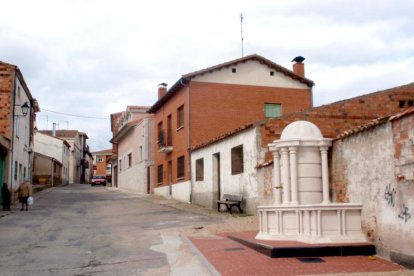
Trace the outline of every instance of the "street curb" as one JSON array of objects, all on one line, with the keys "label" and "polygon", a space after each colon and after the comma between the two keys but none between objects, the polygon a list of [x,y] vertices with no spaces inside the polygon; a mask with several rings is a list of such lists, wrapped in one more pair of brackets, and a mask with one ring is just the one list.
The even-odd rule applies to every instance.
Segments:
[{"label": "street curb", "polygon": [[205,266],[210,273],[215,276],[219,276],[221,275],[215,268],[207,259],[199,250],[191,241],[188,237],[180,234],[181,238],[188,244],[191,250],[201,261]]}]

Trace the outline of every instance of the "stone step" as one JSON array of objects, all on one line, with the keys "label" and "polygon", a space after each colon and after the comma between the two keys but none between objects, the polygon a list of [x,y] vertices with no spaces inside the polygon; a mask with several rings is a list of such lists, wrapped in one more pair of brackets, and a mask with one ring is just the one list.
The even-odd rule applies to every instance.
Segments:
[{"label": "stone step", "polygon": [[228,238],[246,246],[272,258],[281,258],[314,257],[341,256],[370,256],[376,254],[376,250],[374,245],[368,243],[330,244],[312,244],[298,243],[294,245],[284,245],[284,242],[280,242],[280,245],[275,245],[276,242],[272,241],[272,244],[266,244],[266,241],[260,240],[254,240],[246,238],[229,235]]}]

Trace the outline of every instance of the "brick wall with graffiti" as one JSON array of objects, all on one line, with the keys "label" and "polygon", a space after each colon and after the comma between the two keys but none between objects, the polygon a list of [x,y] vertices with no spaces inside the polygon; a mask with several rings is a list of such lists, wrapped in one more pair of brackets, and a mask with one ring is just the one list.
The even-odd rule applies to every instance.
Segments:
[{"label": "brick wall with graffiti", "polygon": [[363,204],[362,222],[364,231],[369,241],[373,242],[376,246],[379,254],[394,261],[402,263],[406,260],[414,260],[414,146],[414,108],[405,112],[392,116],[375,124],[352,131],[350,135],[346,135],[334,141],[331,156],[331,188],[333,199],[339,202],[358,202]]}]

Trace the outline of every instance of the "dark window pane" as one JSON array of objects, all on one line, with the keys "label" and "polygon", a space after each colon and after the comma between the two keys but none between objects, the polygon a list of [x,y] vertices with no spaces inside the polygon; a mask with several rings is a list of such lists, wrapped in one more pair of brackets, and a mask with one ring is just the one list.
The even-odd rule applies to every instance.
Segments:
[{"label": "dark window pane", "polygon": [[243,171],[243,145],[241,145],[231,149],[231,163],[232,175],[242,173]]},{"label": "dark window pane", "polygon": [[203,181],[204,179],[204,162],[203,158],[196,160],[196,181]]},{"label": "dark window pane", "polygon": [[177,158],[177,178],[184,178],[184,156]]}]

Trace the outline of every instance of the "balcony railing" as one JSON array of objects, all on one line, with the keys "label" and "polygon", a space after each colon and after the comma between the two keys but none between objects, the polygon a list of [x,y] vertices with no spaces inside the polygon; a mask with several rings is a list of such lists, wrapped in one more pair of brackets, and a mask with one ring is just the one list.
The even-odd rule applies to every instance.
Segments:
[{"label": "balcony railing", "polygon": [[170,138],[169,140],[164,130],[160,130],[158,134],[158,142],[159,152],[164,153],[168,153],[172,152],[173,148]]}]

